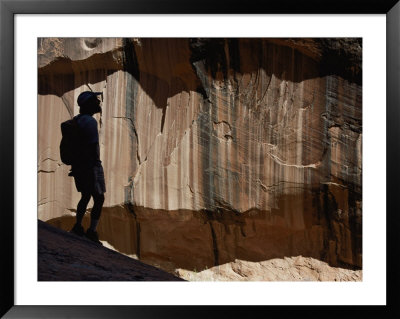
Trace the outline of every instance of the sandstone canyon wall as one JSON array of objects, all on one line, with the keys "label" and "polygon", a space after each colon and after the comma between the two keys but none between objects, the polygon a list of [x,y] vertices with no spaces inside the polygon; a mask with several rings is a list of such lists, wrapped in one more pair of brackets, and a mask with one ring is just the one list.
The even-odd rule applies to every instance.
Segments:
[{"label": "sandstone canyon wall", "polygon": [[334,265],[352,268],[362,268],[362,130],[361,39],[230,39],[140,38],[136,39],[98,38],[42,38],[38,43],[38,218],[63,228],[71,227],[79,197],[72,178],[67,176],[69,169],[59,158],[60,123],[78,113],[77,96],[84,90],[103,91],[103,114],[98,115],[101,156],[105,172],[107,193],[99,229],[100,238],[108,241],[121,252],[137,255],[140,259],[167,269],[182,268],[198,270],[236,260],[261,261],[284,256],[310,256]]}]

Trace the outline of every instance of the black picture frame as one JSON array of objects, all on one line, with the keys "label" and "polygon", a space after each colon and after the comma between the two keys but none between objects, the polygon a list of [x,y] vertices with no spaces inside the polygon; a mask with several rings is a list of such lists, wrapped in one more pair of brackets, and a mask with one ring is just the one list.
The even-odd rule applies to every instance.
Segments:
[{"label": "black picture frame", "polygon": [[[256,311],[264,315],[281,316],[311,317],[315,316],[352,318],[367,315],[382,318],[391,318],[400,317],[398,287],[400,283],[396,263],[399,258],[399,225],[396,182],[399,178],[398,164],[400,160],[398,136],[400,136],[399,110],[400,94],[400,69],[399,65],[400,45],[400,3],[396,0],[387,1],[377,0],[309,0],[259,1],[250,0],[242,1],[214,1],[206,0],[197,2],[181,0],[102,0],[98,1],[86,0],[55,0],[51,1],[27,0],[0,0],[0,59],[1,63],[0,82],[0,140],[1,222],[0,241],[2,245],[0,283],[0,315],[6,318],[184,318],[201,318],[215,316],[220,318],[253,316]],[[387,23],[386,36],[387,72],[386,139],[386,173],[387,263],[387,306],[155,306],[43,306],[15,305],[14,268],[14,177],[15,171],[14,136],[14,19],[16,14],[70,14],[224,14],[307,14],[385,14]]]}]

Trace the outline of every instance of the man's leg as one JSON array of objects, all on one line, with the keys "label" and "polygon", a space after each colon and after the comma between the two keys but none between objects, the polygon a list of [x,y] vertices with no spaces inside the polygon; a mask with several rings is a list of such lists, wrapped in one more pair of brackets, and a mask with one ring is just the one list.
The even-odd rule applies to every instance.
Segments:
[{"label": "man's leg", "polygon": [[100,217],[102,208],[104,201],[104,195],[95,193],[93,194],[92,195],[94,200],[94,204],[91,213],[91,221],[90,226],[87,231],[86,234],[87,237],[98,244],[102,245],[102,244],[99,240],[98,235],[96,230]]},{"label": "man's leg", "polygon": [[82,195],[80,200],[77,206],[76,223],[80,226],[86,211],[87,206],[91,197],[91,195],[90,193],[82,192]]},{"label": "man's leg", "polygon": [[71,231],[72,232],[80,236],[84,236],[84,230],[81,224],[89,201],[91,196],[91,194],[87,192],[82,192],[81,200],[79,202],[77,206],[76,221],[76,222]]},{"label": "man's leg", "polygon": [[91,223],[89,229],[95,232],[101,215],[101,211],[103,206],[104,200],[104,194],[93,194],[94,205],[93,206],[91,213]]}]

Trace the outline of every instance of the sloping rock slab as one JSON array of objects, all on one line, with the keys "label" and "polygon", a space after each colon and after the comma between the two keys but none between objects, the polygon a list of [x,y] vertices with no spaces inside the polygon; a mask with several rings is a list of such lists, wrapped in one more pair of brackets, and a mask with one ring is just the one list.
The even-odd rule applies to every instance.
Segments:
[{"label": "sloping rock slab", "polygon": [[109,249],[94,243],[89,240],[64,231],[38,220],[38,280],[41,281],[183,281],[183,280],[159,269],[128,257]]}]

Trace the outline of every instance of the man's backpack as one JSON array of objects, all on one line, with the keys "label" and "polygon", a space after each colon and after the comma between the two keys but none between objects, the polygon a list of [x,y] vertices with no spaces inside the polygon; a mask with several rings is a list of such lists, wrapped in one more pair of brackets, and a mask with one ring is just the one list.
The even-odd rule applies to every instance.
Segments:
[{"label": "man's backpack", "polygon": [[71,165],[77,161],[79,157],[81,140],[80,139],[79,127],[77,122],[75,118],[74,118],[61,123],[61,129],[62,137],[60,145],[60,154],[61,160],[64,164]]}]

